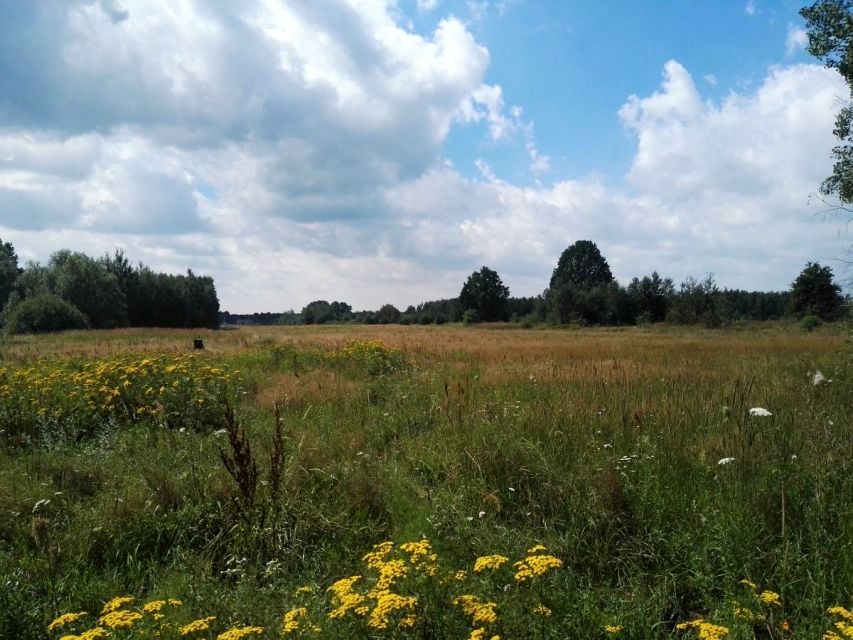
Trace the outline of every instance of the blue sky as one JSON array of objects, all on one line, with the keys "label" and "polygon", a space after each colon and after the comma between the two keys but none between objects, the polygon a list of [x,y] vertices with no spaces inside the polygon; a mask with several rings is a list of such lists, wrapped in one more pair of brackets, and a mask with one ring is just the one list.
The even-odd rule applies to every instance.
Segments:
[{"label": "blue sky", "polygon": [[183,0],[167,3],[150,0],[40,0],[0,5],[0,239],[13,242],[21,258],[43,262],[60,247],[100,255],[116,248],[158,270],[206,272],[215,278],[223,309],[240,312],[298,309],[313,299],[342,299],[361,309],[456,296],[467,275],[484,264],[496,269],[515,296],[542,292],[561,251],[579,238],[596,241],[621,283],[656,270],[677,280],[714,271],[721,286],[766,290],[787,288],[809,259],[829,264],[840,274],[849,237],[813,196],[830,169],[834,112],[849,92],[839,77],[807,56],[799,3],[782,0],[583,2],[504,0]]}]

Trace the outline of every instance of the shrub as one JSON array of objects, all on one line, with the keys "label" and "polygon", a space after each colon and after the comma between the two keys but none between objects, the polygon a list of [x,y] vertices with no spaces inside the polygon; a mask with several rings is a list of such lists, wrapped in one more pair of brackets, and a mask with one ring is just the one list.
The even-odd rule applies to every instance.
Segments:
[{"label": "shrub", "polygon": [[24,300],[16,305],[8,314],[6,321],[6,331],[11,334],[44,333],[78,329],[85,329],[89,327],[88,321],[79,309],[54,294],[42,294]]},{"label": "shrub", "polygon": [[810,332],[818,327],[823,324],[822,320],[819,316],[812,314],[804,316],[800,322],[800,327]]}]

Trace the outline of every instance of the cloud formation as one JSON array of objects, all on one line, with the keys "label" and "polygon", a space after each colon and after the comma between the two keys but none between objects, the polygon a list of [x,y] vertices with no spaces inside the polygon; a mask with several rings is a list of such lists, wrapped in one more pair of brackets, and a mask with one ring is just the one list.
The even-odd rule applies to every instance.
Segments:
[{"label": "cloud formation", "polygon": [[[814,224],[805,203],[829,168],[833,111],[845,88],[835,73],[810,64],[773,68],[755,92],[729,95],[718,106],[703,99],[687,70],[675,60],[666,63],[660,90],[644,97],[632,96],[614,117],[638,143],[625,183],[556,177],[515,97],[486,79],[491,55],[462,20],[447,15],[428,33],[414,33],[394,3],[381,0],[249,1],[70,0],[66,3],[16,3],[0,10],[0,237],[13,242],[24,259],[46,260],[51,251],[67,247],[98,255],[122,245],[129,256],[158,269],[182,271],[188,267],[215,276],[223,307],[236,312],[299,308],[314,298],[345,299],[360,309],[456,295],[467,274],[484,263],[497,269],[516,295],[532,295],[544,289],[560,251],[579,238],[595,239],[622,280],[656,269],[679,278],[713,269],[725,285],[763,288],[784,287],[808,259],[824,259],[837,243],[834,226]],[[488,146],[519,137],[531,176],[556,178],[552,184],[515,184],[496,175],[485,156],[477,162],[483,178],[471,178],[444,157],[444,146],[455,127],[480,127]],[[418,1],[420,11],[435,11],[439,3]],[[510,3],[484,3],[502,13]]]}]

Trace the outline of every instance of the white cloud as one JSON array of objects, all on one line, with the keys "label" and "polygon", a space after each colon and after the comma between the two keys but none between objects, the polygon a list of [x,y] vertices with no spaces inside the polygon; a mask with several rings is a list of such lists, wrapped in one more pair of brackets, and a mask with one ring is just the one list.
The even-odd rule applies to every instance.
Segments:
[{"label": "white cloud", "polygon": [[747,15],[751,17],[755,16],[758,12],[757,6],[754,0],[749,0],[746,4],[744,9]]},{"label": "white cloud", "polygon": [[438,0],[417,0],[417,5],[418,11],[423,13],[430,12],[436,9],[438,5]]},{"label": "white cloud", "polygon": [[804,50],[808,44],[808,33],[802,28],[789,23],[786,40],[786,52],[789,56],[793,55],[799,51]]},{"label": "white cloud", "polygon": [[[496,268],[516,295],[541,292],[562,249],[579,238],[595,239],[622,280],[657,269],[677,279],[715,270],[724,285],[761,288],[786,286],[809,259],[823,259],[838,244],[834,225],[815,223],[804,203],[830,168],[833,114],[846,89],[837,74],[810,64],[773,68],[756,91],[729,94],[719,105],[704,99],[685,67],[668,61],[659,91],[629,98],[617,116],[638,143],[626,184],[560,177],[551,185],[520,186],[496,175],[486,152],[517,135],[532,174],[554,173],[551,160],[536,144],[532,119],[486,76],[491,55],[460,19],[443,18],[429,35],[401,26],[392,2],[329,0],[308,3],[237,0],[229,3],[80,0],[66,5],[40,5],[42,41],[11,56],[0,54],[0,77],[15,77],[23,66],[40,99],[14,92],[0,96],[0,237],[13,242],[22,258],[45,260],[52,251],[68,247],[99,255],[119,244],[132,257],[160,270],[209,272],[216,280],[223,307],[235,312],[297,308],[316,298],[343,298],[358,307],[400,306],[457,294],[466,275],[483,264]],[[441,157],[451,128],[468,123],[483,128],[477,179],[466,178]]]}]

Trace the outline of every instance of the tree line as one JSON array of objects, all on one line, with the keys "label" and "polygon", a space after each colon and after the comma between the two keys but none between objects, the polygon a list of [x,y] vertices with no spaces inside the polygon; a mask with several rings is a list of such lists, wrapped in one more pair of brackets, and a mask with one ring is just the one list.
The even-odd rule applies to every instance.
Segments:
[{"label": "tree line", "polygon": [[107,329],[121,327],[217,327],[219,323],[219,304],[213,278],[194,274],[191,269],[180,275],[155,272],[143,264],[132,265],[122,250],[118,249],[112,254],[95,259],[83,253],[61,250],[54,253],[45,265],[33,261],[20,268],[18,257],[11,243],[0,241],[0,322],[6,333],[39,333],[71,329]]},{"label": "tree line", "polygon": [[388,324],[426,324],[495,322],[548,323],[559,325],[627,325],[663,322],[714,327],[741,320],[776,320],[784,318],[808,319],[807,324],[838,320],[847,314],[848,302],[841,294],[841,287],[834,281],[832,269],[810,261],[787,291],[766,292],[719,288],[712,273],[700,280],[689,276],[677,288],[672,279],[655,273],[633,278],[625,287],[615,279],[606,260],[594,242],[580,239],[561,253],[546,290],[538,296],[513,298],[496,271],[485,266],[468,276],[457,297],[424,302],[401,310],[389,303],[374,311],[353,311],[351,305],[341,301],[315,300],[298,312],[289,311],[279,315],[267,314],[240,315],[223,313],[221,319],[224,324],[280,324],[285,325],[343,323]]}]

